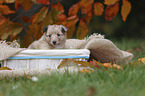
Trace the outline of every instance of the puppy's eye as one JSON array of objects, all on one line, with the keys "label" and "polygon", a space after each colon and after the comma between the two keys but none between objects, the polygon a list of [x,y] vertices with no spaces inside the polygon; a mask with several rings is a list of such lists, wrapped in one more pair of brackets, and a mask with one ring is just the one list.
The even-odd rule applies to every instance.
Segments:
[{"label": "puppy's eye", "polygon": [[60,35],[61,34],[57,34],[58,38]]},{"label": "puppy's eye", "polygon": [[51,37],[51,35],[47,35],[50,37]]}]

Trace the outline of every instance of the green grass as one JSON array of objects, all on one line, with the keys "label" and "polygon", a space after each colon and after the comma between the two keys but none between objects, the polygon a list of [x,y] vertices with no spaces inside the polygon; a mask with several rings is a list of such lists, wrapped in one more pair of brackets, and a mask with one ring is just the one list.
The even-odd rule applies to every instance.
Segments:
[{"label": "green grass", "polygon": [[[58,73],[53,73],[49,76],[38,76],[38,81],[35,82],[30,79],[25,77],[21,77],[13,79],[4,79],[0,81],[0,96],[144,96],[145,87],[145,65],[141,64],[139,63],[141,62],[138,62],[134,64],[137,66],[127,65],[123,66],[125,70],[109,69],[106,71],[100,69],[100,70],[96,69],[93,73],[89,74],[89,73],[84,74],[80,73],[68,74],[70,73],[66,72],[64,74]],[[125,50],[129,50],[133,52],[134,56],[133,61],[136,61],[138,58],[145,57],[145,50],[144,45],[145,47],[145,42],[142,41],[144,40],[130,40],[124,39],[121,41],[116,41],[118,42],[113,41],[120,49]]]}]

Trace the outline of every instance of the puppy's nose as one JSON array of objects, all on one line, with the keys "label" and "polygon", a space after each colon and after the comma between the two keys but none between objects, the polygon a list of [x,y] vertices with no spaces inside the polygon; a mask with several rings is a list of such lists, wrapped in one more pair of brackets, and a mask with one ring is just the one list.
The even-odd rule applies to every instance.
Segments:
[{"label": "puppy's nose", "polygon": [[53,44],[56,45],[56,41],[53,41]]}]

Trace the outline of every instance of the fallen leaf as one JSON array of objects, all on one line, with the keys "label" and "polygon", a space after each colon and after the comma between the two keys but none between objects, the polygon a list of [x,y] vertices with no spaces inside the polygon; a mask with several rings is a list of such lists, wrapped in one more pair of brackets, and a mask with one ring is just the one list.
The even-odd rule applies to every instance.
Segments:
[{"label": "fallen leaf", "polygon": [[84,73],[88,73],[95,72],[93,70],[89,69],[83,69],[79,72]]},{"label": "fallen leaf", "polygon": [[118,13],[119,11],[119,3],[117,2],[116,4],[109,6],[106,7],[105,12],[105,19],[108,21],[112,20]]},{"label": "fallen leaf", "polygon": [[121,7],[121,13],[123,21],[126,21],[127,17],[129,14],[131,10],[131,3],[127,0],[123,0],[123,2],[121,3],[123,3]]},{"label": "fallen leaf", "polygon": [[88,67],[95,68],[95,66],[88,62],[84,61],[78,61],[74,60],[73,62],[78,64],[82,64],[79,66],[84,67]]},{"label": "fallen leaf", "polygon": [[145,64],[145,57],[143,58],[139,58],[138,61],[140,61]]},{"label": "fallen leaf", "polygon": [[62,68],[63,67],[76,66],[78,66],[78,64],[73,61],[75,60],[71,59],[63,59],[63,61],[61,61],[61,62],[57,68],[58,69]]},{"label": "fallen leaf", "polygon": [[102,3],[98,2],[94,3],[94,14],[98,16],[101,16],[103,13],[104,9],[104,5]]},{"label": "fallen leaf", "polygon": [[[22,4],[23,8],[27,11],[31,8],[32,8],[33,4],[32,0],[23,0]],[[45,0],[41,0],[43,1]]]},{"label": "fallen leaf", "polygon": [[86,96],[97,96],[96,93],[96,89],[92,86],[88,88],[86,92]]},{"label": "fallen leaf", "polygon": [[5,67],[0,67],[0,70],[13,70],[11,68]]},{"label": "fallen leaf", "polygon": [[119,1],[120,0],[104,0],[104,4],[108,5],[112,5]]},{"label": "fallen leaf", "polygon": [[67,33],[67,38],[71,38],[73,35],[75,31],[76,27],[76,25],[73,25],[69,27]]},{"label": "fallen leaf", "polygon": [[30,17],[26,16],[22,16],[22,21],[26,23],[30,23]]}]

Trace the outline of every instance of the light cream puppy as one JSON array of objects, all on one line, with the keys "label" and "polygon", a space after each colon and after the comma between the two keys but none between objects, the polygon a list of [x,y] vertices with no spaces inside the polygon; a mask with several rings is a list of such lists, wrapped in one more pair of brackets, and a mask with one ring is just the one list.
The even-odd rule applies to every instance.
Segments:
[{"label": "light cream puppy", "polygon": [[38,41],[35,41],[31,44],[30,44],[28,48],[31,49],[44,49],[42,50],[49,49],[61,49],[65,47],[65,44],[67,36],[67,28],[62,25],[49,25],[44,28],[43,29],[44,34],[43,35]]}]

